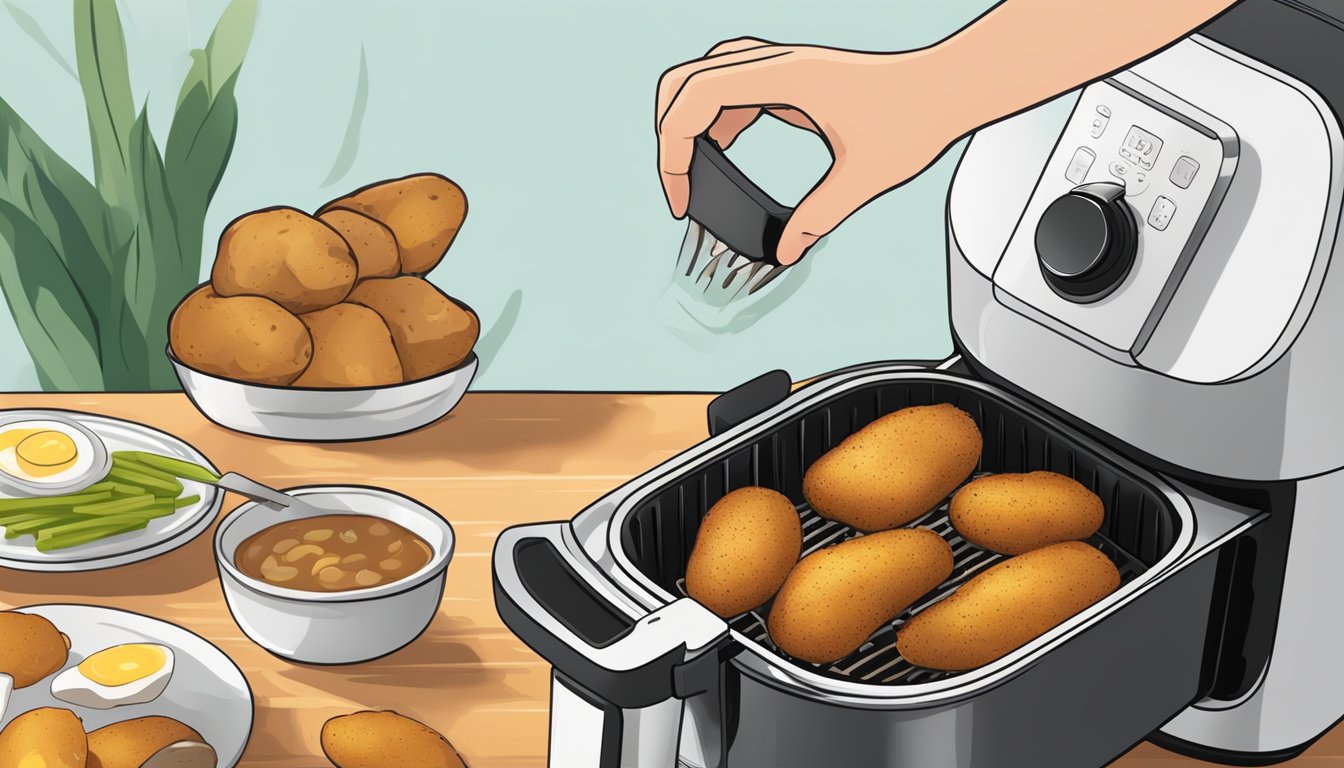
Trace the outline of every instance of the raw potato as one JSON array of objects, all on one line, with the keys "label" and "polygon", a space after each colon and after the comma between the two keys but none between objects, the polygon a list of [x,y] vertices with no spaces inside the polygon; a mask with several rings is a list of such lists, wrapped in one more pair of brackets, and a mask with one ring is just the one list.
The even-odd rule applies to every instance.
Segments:
[{"label": "raw potato", "polygon": [[908,407],[882,417],[850,436],[813,463],[805,473],[802,491],[816,513],[864,531],[886,530],[904,525],[937,506],[977,467],[982,447],[981,435],[972,417],[951,404]]},{"label": "raw potato", "polygon": [[70,710],[54,708],[38,708],[24,713],[13,719],[0,733],[0,768],[86,768],[87,742],[81,720]]},{"label": "raw potato", "polygon": [[1053,543],[1086,539],[1098,531],[1105,517],[1102,500],[1080,483],[1064,475],[1044,470],[1021,474],[1001,474],[981,477],[963,486],[954,496],[950,505],[950,520],[958,532],[968,541],[980,547],[1004,554],[1018,555]]},{"label": "raw potato", "polygon": [[392,231],[398,244],[402,271],[407,274],[423,275],[437,265],[455,237],[467,214],[467,202],[464,192],[456,183],[438,174],[420,174],[374,184],[325,205],[319,215],[335,209],[351,210],[379,221]]},{"label": "raw potato", "polygon": [[189,294],[175,309],[170,320],[169,337],[174,354],[189,367],[226,378],[267,385],[288,385],[307,368],[313,353],[312,339],[305,325],[294,315],[271,300],[256,296],[219,297],[207,283]]},{"label": "raw potato", "polygon": [[810,554],[792,570],[775,599],[767,622],[768,633],[781,650],[796,658],[817,664],[840,660],[860,647],[872,634],[950,576],[954,564],[950,546],[937,533],[924,529],[904,529],[867,535]]},{"label": "raw potato", "polygon": [[405,276],[387,279],[373,279],[362,281],[351,293],[347,301],[374,309],[383,319],[391,332],[406,380],[411,381],[431,376],[456,367],[468,357],[478,337],[480,325],[477,316],[470,310],[460,305],[427,281],[416,277]]},{"label": "raw potato", "polygon": [[366,387],[396,384],[403,380],[402,369],[387,325],[377,313],[363,306],[342,303],[329,308],[300,316],[313,338],[313,356],[308,368],[292,383],[298,387]]},{"label": "raw potato", "polygon": [[464,762],[450,743],[439,733],[419,722],[392,711],[362,711],[328,720],[322,727],[320,741],[324,753],[337,768],[465,768]]},{"label": "raw potato", "polygon": [[60,669],[66,663],[68,647],[64,637],[48,619],[38,615],[12,611],[0,612],[0,674],[7,674],[13,678],[13,687],[20,688],[30,686]]},{"label": "raw potato", "polygon": [[279,207],[246,214],[233,221],[221,235],[211,281],[216,292],[222,296],[255,295],[269,298],[296,315],[331,306],[343,300],[355,283],[357,267],[349,246],[333,228],[301,211],[291,208]]},{"label": "raw potato", "polygon": [[1116,590],[1121,580],[1117,568],[1106,555],[1084,543],[1071,541],[1051,545],[998,563],[960,587],[953,595],[914,616],[899,632],[897,646],[903,658],[916,665],[932,669],[951,671],[970,670],[998,659],[1038,637]]},{"label": "raw potato", "polygon": [[319,220],[331,227],[347,242],[357,263],[357,281],[375,277],[392,277],[400,274],[400,262],[397,243],[390,230],[380,223],[368,217],[352,211],[337,209],[319,215]]},{"label": "raw potato", "polygon": [[721,617],[729,618],[760,606],[775,595],[798,560],[802,545],[802,528],[796,508],[786,496],[767,488],[747,487],[730,492],[713,505],[701,523],[685,572],[687,594]]},{"label": "raw potato", "polygon": [[148,716],[110,724],[88,733],[88,768],[138,768],[157,752],[171,744],[184,741],[203,742],[202,736],[192,728],[173,718],[158,716]]}]

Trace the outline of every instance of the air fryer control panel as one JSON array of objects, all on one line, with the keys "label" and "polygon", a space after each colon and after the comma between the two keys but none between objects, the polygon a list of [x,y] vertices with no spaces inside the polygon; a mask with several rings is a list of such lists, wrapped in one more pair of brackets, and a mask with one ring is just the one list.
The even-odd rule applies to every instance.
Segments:
[{"label": "air fryer control panel", "polygon": [[1133,365],[1163,313],[1220,204],[1236,166],[1240,143],[1232,127],[1128,71],[1084,89],[994,273],[995,296],[1001,303],[1118,361]]}]

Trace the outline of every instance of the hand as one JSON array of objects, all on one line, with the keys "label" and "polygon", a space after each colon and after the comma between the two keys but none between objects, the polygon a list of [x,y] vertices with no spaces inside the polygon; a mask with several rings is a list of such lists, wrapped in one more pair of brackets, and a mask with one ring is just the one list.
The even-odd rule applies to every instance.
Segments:
[{"label": "hand", "polygon": [[873,198],[915,176],[937,158],[951,143],[973,127],[944,90],[931,49],[895,54],[866,53],[809,46],[782,46],[749,37],[718,44],[707,56],[668,70],[659,82],[655,123],[659,141],[659,168],[669,207],[676,218],[685,216],[689,193],[688,171],[695,137],[705,132],[724,149],[764,113],[817,134],[825,141],[834,160],[828,172],[798,205],[779,241],[777,256],[782,265],[795,263],[812,245]]}]

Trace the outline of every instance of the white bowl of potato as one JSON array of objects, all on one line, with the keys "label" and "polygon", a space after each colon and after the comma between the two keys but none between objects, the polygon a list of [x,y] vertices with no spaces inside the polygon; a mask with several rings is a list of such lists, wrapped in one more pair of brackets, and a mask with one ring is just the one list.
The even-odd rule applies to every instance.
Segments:
[{"label": "white bowl of potato", "polygon": [[478,366],[472,350],[481,330],[475,312],[422,277],[440,261],[466,216],[466,199],[458,185],[436,174],[422,174],[368,186],[321,208],[315,216],[286,206],[266,209],[239,216],[222,232],[210,280],[181,300],[170,318],[168,356],[190,400],[211,420],[230,429],[267,437],[308,441],[339,441],[377,438],[416,429],[445,415],[462,398]]}]

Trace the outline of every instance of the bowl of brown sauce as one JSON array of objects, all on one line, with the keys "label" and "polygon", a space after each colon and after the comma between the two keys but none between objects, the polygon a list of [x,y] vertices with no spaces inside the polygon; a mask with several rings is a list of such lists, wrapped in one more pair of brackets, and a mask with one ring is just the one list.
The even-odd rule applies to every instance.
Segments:
[{"label": "bowl of brown sauce", "polygon": [[395,651],[417,638],[432,620],[442,596],[454,544],[453,528],[440,515],[414,500],[388,490],[355,486],[322,486],[287,490],[317,507],[315,513],[303,516],[253,503],[242,504],[219,525],[214,538],[216,560],[226,602],[235,621],[249,638],[274,654],[290,660],[318,664],[347,664],[370,660]]}]

